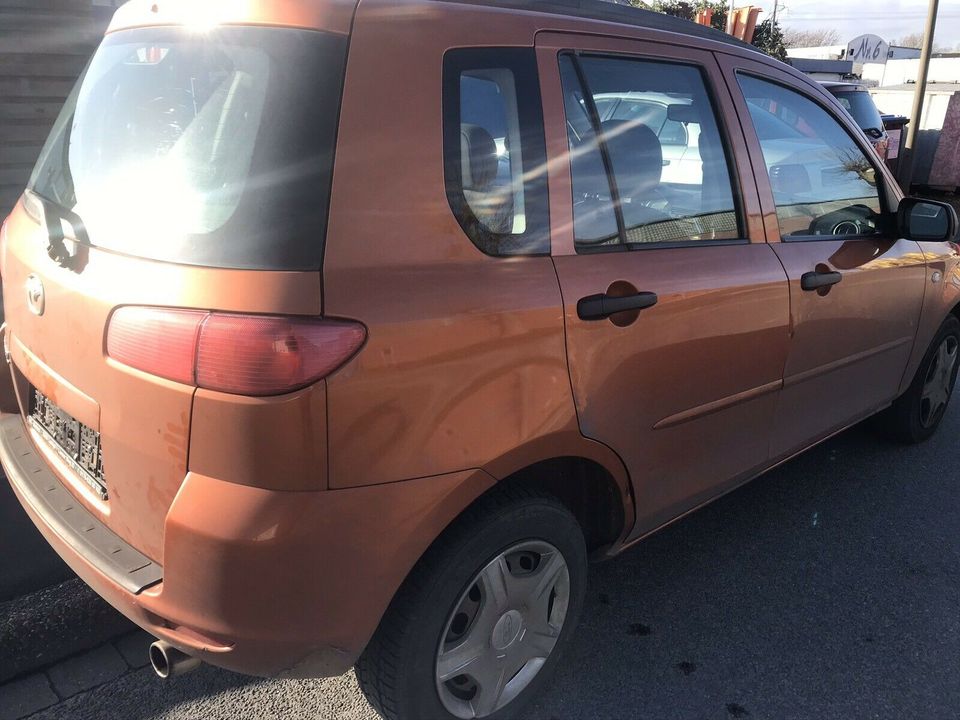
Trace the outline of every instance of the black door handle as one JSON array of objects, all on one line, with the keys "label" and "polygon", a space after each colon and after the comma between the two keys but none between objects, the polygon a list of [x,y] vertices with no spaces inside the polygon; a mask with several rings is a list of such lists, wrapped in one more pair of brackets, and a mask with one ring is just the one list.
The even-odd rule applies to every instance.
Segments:
[{"label": "black door handle", "polygon": [[837,284],[842,281],[842,274],[838,272],[822,272],[812,271],[803,274],[801,278],[801,288],[805,291],[811,291]]},{"label": "black door handle", "polygon": [[620,312],[645,309],[654,306],[658,301],[657,293],[647,292],[640,292],[635,294],[626,296],[612,296],[603,293],[589,296],[582,298],[578,301],[577,308],[578,317],[583,320],[600,320]]}]

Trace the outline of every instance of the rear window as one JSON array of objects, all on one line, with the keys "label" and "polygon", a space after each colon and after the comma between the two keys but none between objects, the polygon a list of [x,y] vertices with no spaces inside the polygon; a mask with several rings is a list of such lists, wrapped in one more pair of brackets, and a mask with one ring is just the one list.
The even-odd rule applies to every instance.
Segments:
[{"label": "rear window", "polygon": [[30,180],[29,189],[39,196],[69,220],[81,242],[139,257],[203,266],[290,270],[318,269],[321,263],[347,38],[323,32],[271,28],[231,27],[200,33],[171,28],[129,30],[106,36],[56,122]]},{"label": "rear window", "polygon": [[834,93],[839,102],[850,114],[861,129],[866,130],[882,130],[883,122],[879,112],[869,93],[865,91],[845,91]]}]

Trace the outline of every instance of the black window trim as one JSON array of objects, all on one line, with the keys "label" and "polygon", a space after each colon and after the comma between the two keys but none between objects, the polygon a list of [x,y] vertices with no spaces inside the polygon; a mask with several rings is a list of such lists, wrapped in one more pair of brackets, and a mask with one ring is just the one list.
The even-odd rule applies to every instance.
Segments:
[{"label": "black window trim", "polygon": [[[737,68],[735,72],[737,79],[737,87],[748,110],[749,127],[760,146],[760,139],[749,110],[749,104],[739,81],[739,75],[749,76],[756,80],[777,85],[812,102],[827,113],[851,139],[874,169],[877,181],[878,198],[881,203],[881,217],[884,225],[871,234],[825,235],[785,235],[780,231],[779,236],[781,242],[792,243],[835,241],[872,240],[889,235],[895,215],[890,211],[891,199],[885,177],[875,161],[875,154],[872,148],[865,148],[869,143],[859,126],[857,133],[851,133],[835,111],[822,99],[795,86],[771,76],[765,76],[750,70]],[[769,173],[761,148],[761,156],[769,184]]]},{"label": "black window trim", "polygon": [[[444,184],[449,207],[465,234],[479,251],[488,257],[503,258],[549,256],[551,252],[550,212],[546,157],[546,144],[538,65],[534,49],[530,47],[503,46],[499,47],[463,47],[447,49],[443,58],[442,104]],[[526,218],[526,228],[523,234],[497,233],[486,228],[471,209],[463,190],[461,161],[460,116],[460,79],[463,71],[502,68],[513,72],[516,93],[520,130],[523,145],[521,175],[527,179],[524,184],[524,206]],[[498,247],[501,241],[522,242],[527,241],[534,246],[539,237],[545,249],[538,252],[488,252],[487,248]],[[536,168],[542,169],[537,173],[531,172]]]},{"label": "black window trim", "polygon": [[[584,101],[591,109],[588,113],[599,142],[610,186],[619,233],[620,242],[614,245],[583,245],[573,242],[576,254],[593,254],[599,252],[613,252],[737,245],[746,245],[752,243],[747,228],[742,181],[735,159],[731,154],[730,129],[722,113],[718,111],[716,91],[703,63],[678,58],[653,56],[647,54],[589,50],[565,49],[557,57],[570,56],[582,89],[586,95]],[[605,139],[599,131],[598,115],[591,90],[579,61],[580,58],[615,59],[689,66],[697,70],[701,77],[704,89],[716,122],[726,162],[740,237],[733,239],[691,240],[633,243],[626,242],[626,233],[618,194],[613,194],[616,182],[613,176]]]},{"label": "black window trim", "polygon": [[[626,230],[618,185],[613,168],[605,135],[601,131],[601,121],[591,88],[579,60],[580,53],[573,53],[568,55],[578,80],[589,119],[593,129],[610,189],[611,197],[615,215],[619,243],[611,247],[626,246]],[[558,55],[558,63],[565,54]],[[576,250],[578,245],[574,236],[574,245]]]}]

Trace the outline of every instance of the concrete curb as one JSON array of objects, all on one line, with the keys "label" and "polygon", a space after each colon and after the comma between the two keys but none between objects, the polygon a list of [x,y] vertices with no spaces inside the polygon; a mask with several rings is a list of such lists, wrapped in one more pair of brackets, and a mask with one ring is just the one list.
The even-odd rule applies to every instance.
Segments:
[{"label": "concrete curb", "polygon": [[0,683],[22,676],[88,650],[98,647],[135,629],[133,625],[102,600],[79,579],[75,579],[0,604],[0,645],[7,654],[0,666]]}]

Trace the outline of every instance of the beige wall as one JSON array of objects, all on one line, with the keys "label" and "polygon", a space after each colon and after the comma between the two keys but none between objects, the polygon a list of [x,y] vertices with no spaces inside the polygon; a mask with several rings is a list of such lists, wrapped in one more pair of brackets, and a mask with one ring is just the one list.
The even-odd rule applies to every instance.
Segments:
[{"label": "beige wall", "polygon": [[101,37],[118,2],[111,0],[0,0],[0,219],[7,214],[22,192],[44,140],[72,86]]}]

